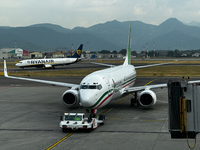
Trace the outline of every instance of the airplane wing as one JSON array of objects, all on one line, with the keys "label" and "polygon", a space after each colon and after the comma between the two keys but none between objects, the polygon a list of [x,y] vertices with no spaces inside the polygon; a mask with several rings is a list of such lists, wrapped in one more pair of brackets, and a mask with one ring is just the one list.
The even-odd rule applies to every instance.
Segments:
[{"label": "airplane wing", "polygon": [[142,66],[136,66],[135,69],[137,69],[149,67],[156,66],[170,64],[174,62],[169,62],[171,63],[165,63],[155,64]]},{"label": "airplane wing", "polygon": [[152,89],[157,88],[163,88],[167,87],[167,84],[159,84],[155,85],[151,85],[145,86],[131,87],[125,89],[124,92],[125,93],[130,93],[139,91]]},{"label": "airplane wing", "polygon": [[[163,88],[167,87],[167,83],[163,84],[161,84],[151,85],[144,86],[132,87],[126,88],[124,91],[124,93],[130,93],[144,90],[148,90],[158,88]],[[197,81],[188,81],[188,84],[193,84],[200,83],[200,80],[195,80]]]},{"label": "airplane wing", "polygon": [[110,67],[114,67],[115,65],[106,64],[102,63],[90,62],[93,64],[101,65]]},{"label": "airplane wing", "polygon": [[[145,68],[150,67],[156,66],[170,64],[174,62],[169,62],[171,63],[166,63],[154,64],[142,66],[136,66],[135,69]],[[101,65],[110,67],[114,67],[116,65],[104,64],[102,63],[90,62],[94,64]]]},{"label": "airplane wing", "polygon": [[23,80],[32,81],[42,83],[54,85],[62,86],[71,88],[72,87],[76,88],[77,86],[77,88],[81,85],[66,83],[58,82],[54,81],[50,81],[37,79],[24,78],[20,77],[8,76],[6,62],[6,60],[4,60],[4,76],[8,78],[16,79]]}]

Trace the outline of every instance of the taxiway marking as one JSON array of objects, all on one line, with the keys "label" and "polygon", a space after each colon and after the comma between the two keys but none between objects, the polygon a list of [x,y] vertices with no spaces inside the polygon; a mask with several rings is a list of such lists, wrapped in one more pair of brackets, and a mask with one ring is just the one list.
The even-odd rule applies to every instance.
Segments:
[{"label": "taxiway marking", "polygon": [[70,133],[66,136],[54,144],[52,145],[48,148],[45,150],[49,150],[53,148],[60,143],[75,133],[73,132]]}]

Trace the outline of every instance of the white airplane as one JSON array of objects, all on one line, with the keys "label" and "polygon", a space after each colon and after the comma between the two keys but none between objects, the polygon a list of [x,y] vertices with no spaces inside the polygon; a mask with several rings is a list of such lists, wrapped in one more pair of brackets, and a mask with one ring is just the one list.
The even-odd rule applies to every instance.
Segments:
[{"label": "white airplane", "polygon": [[123,64],[118,66],[112,66],[111,68],[105,69],[98,71],[96,71],[88,75],[82,80],[80,84],[74,84],[57,82],[26,78],[10,76],[9,77],[7,73],[6,62],[4,59],[4,73],[5,77],[10,78],[37,82],[68,87],[72,88],[63,92],[62,99],[65,104],[69,106],[81,105],[89,112],[91,113],[91,116],[95,116],[96,110],[107,105],[111,101],[127,95],[134,92],[143,91],[139,95],[137,101],[140,105],[144,107],[148,107],[154,105],[157,99],[155,93],[151,90],[152,88],[167,87],[167,84],[163,84],[153,85],[146,86],[132,87],[136,80],[136,73],[135,69],[136,69],[161,65],[168,64],[166,63],[150,65],[134,67],[131,63],[131,56],[130,58],[131,52],[130,46],[131,30],[131,23],[130,23],[128,43],[127,52],[125,60]]},{"label": "white airplane", "polygon": [[81,60],[81,58],[80,58],[82,50],[83,44],[81,44],[74,54],[74,55],[69,58],[52,58],[46,59],[46,57],[43,58],[45,59],[33,59],[23,60],[15,64],[17,66],[21,68],[28,67],[46,68],[54,68],[55,66],[59,66],[68,65],[74,63],[75,63]]}]

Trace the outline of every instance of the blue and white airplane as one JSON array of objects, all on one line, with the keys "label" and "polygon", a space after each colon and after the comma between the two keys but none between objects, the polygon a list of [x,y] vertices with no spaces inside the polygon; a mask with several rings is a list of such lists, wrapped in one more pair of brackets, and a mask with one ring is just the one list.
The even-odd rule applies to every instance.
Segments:
[{"label": "blue and white airplane", "polygon": [[140,105],[144,107],[148,107],[154,105],[157,99],[155,93],[150,89],[156,88],[167,87],[167,84],[162,84],[145,86],[133,87],[136,80],[136,69],[155,66],[167,64],[167,63],[158,64],[142,66],[134,67],[131,63],[131,24],[130,22],[129,33],[128,44],[126,57],[124,63],[118,66],[112,66],[111,68],[105,69],[98,71],[96,71],[88,75],[82,80],[80,84],[63,83],[59,82],[49,81],[34,79],[18,77],[8,76],[7,71],[6,65],[6,61],[4,61],[4,73],[5,77],[15,79],[25,80],[56,85],[63,86],[71,88],[70,90],[66,90],[62,95],[62,99],[65,104],[69,106],[81,105],[89,112],[94,116],[97,109],[101,108],[108,104],[112,100],[120,98],[134,92],[143,91],[139,95],[137,101]]},{"label": "blue and white airplane", "polygon": [[69,58],[51,58],[45,59],[47,58],[41,59],[31,59],[23,60],[15,64],[17,66],[21,68],[28,67],[46,68],[54,68],[56,66],[60,66],[72,64],[80,61],[82,59],[80,58],[81,56],[83,45],[84,44],[81,44],[74,54],[74,55]]}]

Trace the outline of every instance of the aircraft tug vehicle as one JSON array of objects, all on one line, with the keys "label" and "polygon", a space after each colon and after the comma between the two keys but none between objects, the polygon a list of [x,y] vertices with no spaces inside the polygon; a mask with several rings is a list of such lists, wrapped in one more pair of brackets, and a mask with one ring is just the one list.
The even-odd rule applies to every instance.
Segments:
[{"label": "aircraft tug vehicle", "polygon": [[59,125],[63,132],[65,132],[69,130],[90,130],[90,131],[96,128],[100,125],[103,125],[105,120],[105,116],[103,115],[101,115],[96,118],[92,117],[91,115],[87,118],[85,114],[86,113],[65,113],[60,117],[60,121],[61,120]]}]

